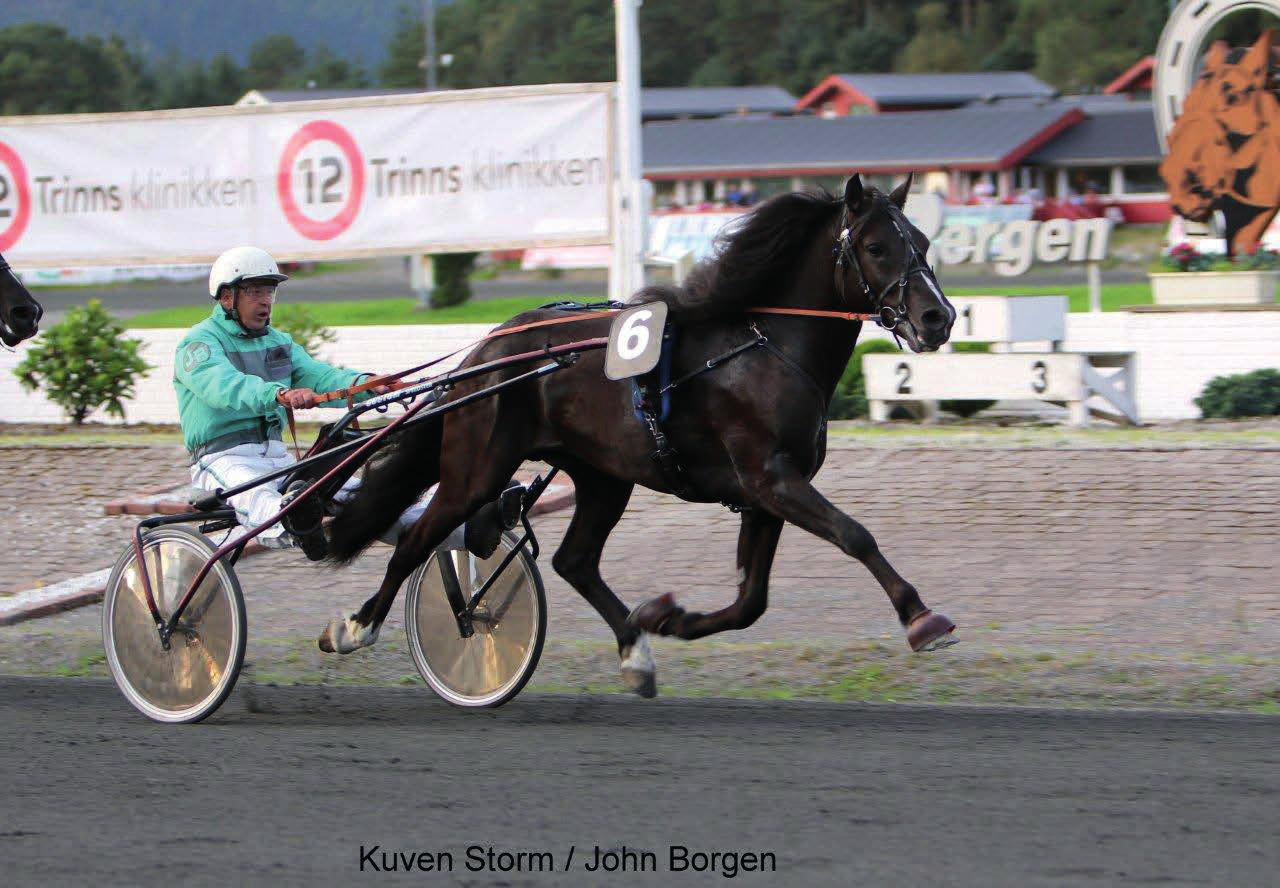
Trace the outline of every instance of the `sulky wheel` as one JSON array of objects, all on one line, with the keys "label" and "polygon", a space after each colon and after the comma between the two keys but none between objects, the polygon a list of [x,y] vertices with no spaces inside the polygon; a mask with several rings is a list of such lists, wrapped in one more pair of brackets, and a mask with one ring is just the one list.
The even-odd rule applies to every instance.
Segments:
[{"label": "sulky wheel", "polygon": [[406,599],[406,626],[411,654],[421,675],[437,694],[454,705],[470,708],[499,706],[516,696],[536,669],[546,631],[546,599],[540,576],[533,558],[523,548],[490,588],[476,608],[470,637],[463,637],[448,598],[447,585],[456,575],[462,599],[468,600],[519,543],[511,533],[504,533],[495,554],[483,560],[464,550],[439,549],[409,577]]},{"label": "sulky wheel", "polygon": [[[183,613],[165,650],[146,600],[134,549],[131,544],[113,567],[104,596],[103,619],[104,646],[113,678],[129,702],[146,716],[159,722],[182,723],[198,722],[216,710],[231,693],[243,662],[246,640],[246,616],[243,595],[233,570],[220,560],[213,566]],[[144,535],[144,554],[152,591],[162,619],[167,619],[208,557],[215,551],[202,534],[172,525],[151,530]]]}]

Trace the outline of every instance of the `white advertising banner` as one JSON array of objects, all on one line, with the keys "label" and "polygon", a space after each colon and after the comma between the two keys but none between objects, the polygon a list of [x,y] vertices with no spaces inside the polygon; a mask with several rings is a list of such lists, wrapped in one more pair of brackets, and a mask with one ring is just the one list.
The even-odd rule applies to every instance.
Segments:
[{"label": "white advertising banner", "polygon": [[0,249],[16,267],[206,262],[232,245],[259,245],[283,260],[396,253],[609,243],[612,168],[610,85],[592,84],[442,92],[429,94],[246,107],[99,115],[0,118]]}]

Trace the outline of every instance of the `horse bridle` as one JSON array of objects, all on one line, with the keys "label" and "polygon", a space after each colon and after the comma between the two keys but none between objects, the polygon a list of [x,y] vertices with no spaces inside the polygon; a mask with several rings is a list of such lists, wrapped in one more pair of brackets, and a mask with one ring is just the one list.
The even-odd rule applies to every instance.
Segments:
[{"label": "horse bridle", "polygon": [[[877,293],[871,287],[857,257],[854,242],[869,219],[869,215],[855,222],[850,221],[848,207],[842,207],[840,232],[835,249],[836,284],[841,300],[847,307],[851,307],[845,294],[844,271],[846,266],[852,266],[857,275],[865,296],[871,304],[878,325],[891,332],[904,320],[911,325],[906,308],[906,290],[910,276],[918,274],[933,276],[933,272],[904,228],[905,216],[894,206],[890,204],[887,208],[891,223],[905,242],[908,252],[907,262],[900,276]],[[885,305],[885,297],[896,287],[900,293],[897,305]]]}]

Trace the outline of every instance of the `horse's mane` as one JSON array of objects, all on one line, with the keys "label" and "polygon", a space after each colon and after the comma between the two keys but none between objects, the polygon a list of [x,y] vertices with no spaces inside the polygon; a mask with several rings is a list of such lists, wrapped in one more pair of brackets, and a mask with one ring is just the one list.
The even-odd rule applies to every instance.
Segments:
[{"label": "horse's mane", "polygon": [[667,304],[672,318],[687,322],[699,322],[736,312],[776,294],[778,285],[804,256],[815,226],[831,217],[843,201],[824,189],[816,191],[788,193],[770,199],[728,226],[716,238],[711,257],[696,265],[682,285],[651,285],[639,291],[632,302],[662,301]]}]

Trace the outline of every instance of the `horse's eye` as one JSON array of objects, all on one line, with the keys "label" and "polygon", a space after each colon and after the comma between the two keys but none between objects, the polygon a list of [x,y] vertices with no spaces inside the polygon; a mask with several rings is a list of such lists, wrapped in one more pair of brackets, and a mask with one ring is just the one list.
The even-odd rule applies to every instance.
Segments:
[{"label": "horse's eye", "polygon": [[867,251],[870,256],[878,258],[886,254],[884,246],[878,243],[873,243],[866,246]]}]

